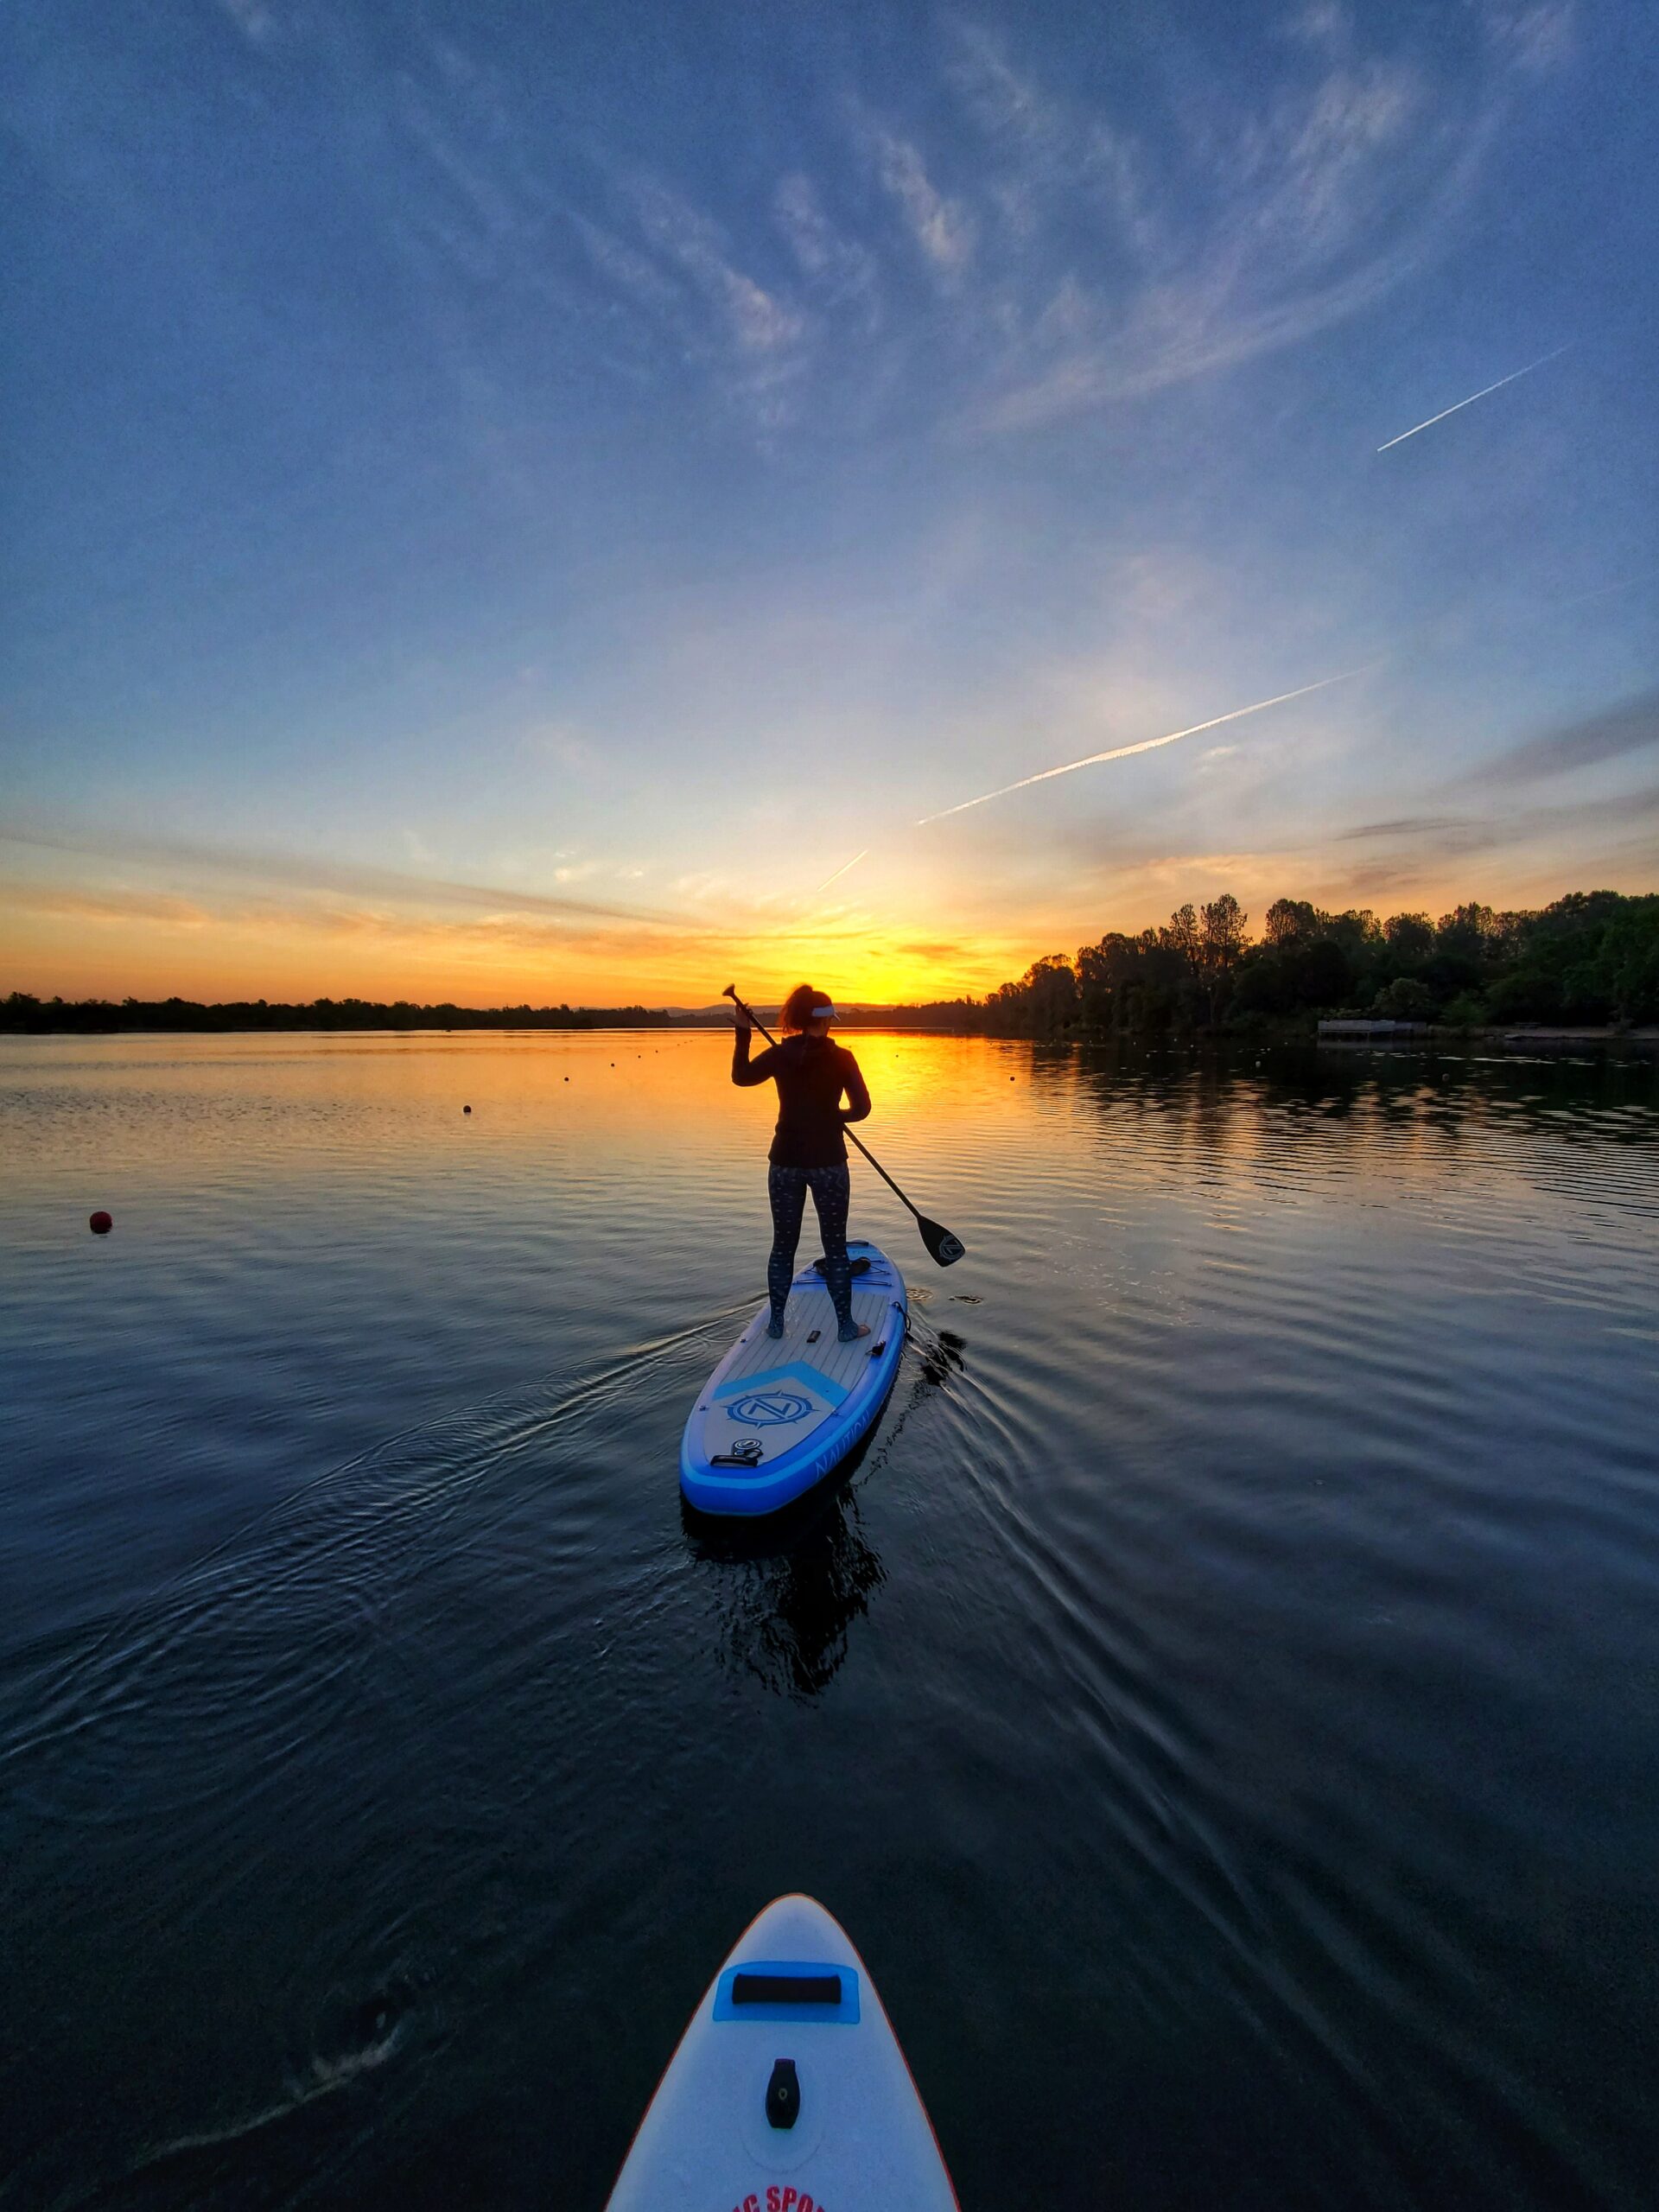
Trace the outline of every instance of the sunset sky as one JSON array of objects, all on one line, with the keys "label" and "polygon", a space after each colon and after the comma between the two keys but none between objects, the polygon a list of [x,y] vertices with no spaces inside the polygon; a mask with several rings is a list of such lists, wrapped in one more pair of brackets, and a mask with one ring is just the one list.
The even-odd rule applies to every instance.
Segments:
[{"label": "sunset sky", "polygon": [[[137,10],[34,0],[0,26],[5,315],[0,991],[706,1004],[729,979],[772,998],[804,974],[851,999],[978,992],[1046,953],[1231,889],[1255,918],[1280,893],[1379,909],[1541,903],[1570,888],[1659,889],[1659,15],[1645,0],[954,8],[618,0],[589,10],[330,0],[160,0]],[[1121,756],[946,809],[1100,752]]]}]

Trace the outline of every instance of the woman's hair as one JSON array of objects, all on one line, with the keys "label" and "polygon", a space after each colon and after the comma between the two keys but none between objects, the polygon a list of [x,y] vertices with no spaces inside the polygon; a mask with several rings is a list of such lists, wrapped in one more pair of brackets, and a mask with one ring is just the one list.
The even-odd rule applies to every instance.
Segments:
[{"label": "woman's hair", "polygon": [[811,985],[803,982],[791,991],[783,1004],[780,1014],[781,1027],[787,1033],[803,1033],[806,1030],[815,1007],[823,1002],[823,995]]}]

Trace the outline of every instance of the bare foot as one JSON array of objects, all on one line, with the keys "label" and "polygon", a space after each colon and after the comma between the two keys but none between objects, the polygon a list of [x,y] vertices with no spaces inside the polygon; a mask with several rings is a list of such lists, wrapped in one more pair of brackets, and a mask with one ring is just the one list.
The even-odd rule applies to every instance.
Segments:
[{"label": "bare foot", "polygon": [[839,1328],[838,1339],[842,1342],[855,1341],[870,1334],[869,1326],[863,1325],[854,1324]]}]

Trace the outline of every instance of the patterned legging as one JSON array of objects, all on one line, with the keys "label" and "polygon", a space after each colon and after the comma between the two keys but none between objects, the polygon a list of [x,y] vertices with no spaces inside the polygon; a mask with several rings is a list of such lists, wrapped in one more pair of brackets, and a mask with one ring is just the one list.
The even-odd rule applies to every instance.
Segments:
[{"label": "patterned legging", "polygon": [[845,1164],[831,1166],[804,1168],[772,1165],[769,1169],[768,1189],[775,1234],[767,1264],[767,1286],[773,1319],[782,1322],[793,1273],[807,1190],[811,1189],[823,1243],[824,1279],[839,1324],[849,1324],[851,1315],[850,1274],[846,1240],[849,1194],[849,1171]]}]

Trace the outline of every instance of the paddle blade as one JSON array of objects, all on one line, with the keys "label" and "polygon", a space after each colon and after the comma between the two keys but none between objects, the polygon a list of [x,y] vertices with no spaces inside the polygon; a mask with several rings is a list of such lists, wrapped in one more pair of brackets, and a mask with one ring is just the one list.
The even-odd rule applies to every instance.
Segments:
[{"label": "paddle blade", "polygon": [[931,1256],[941,1268],[949,1267],[964,1256],[966,1248],[952,1231],[918,1214],[916,1217],[922,1239]]}]

